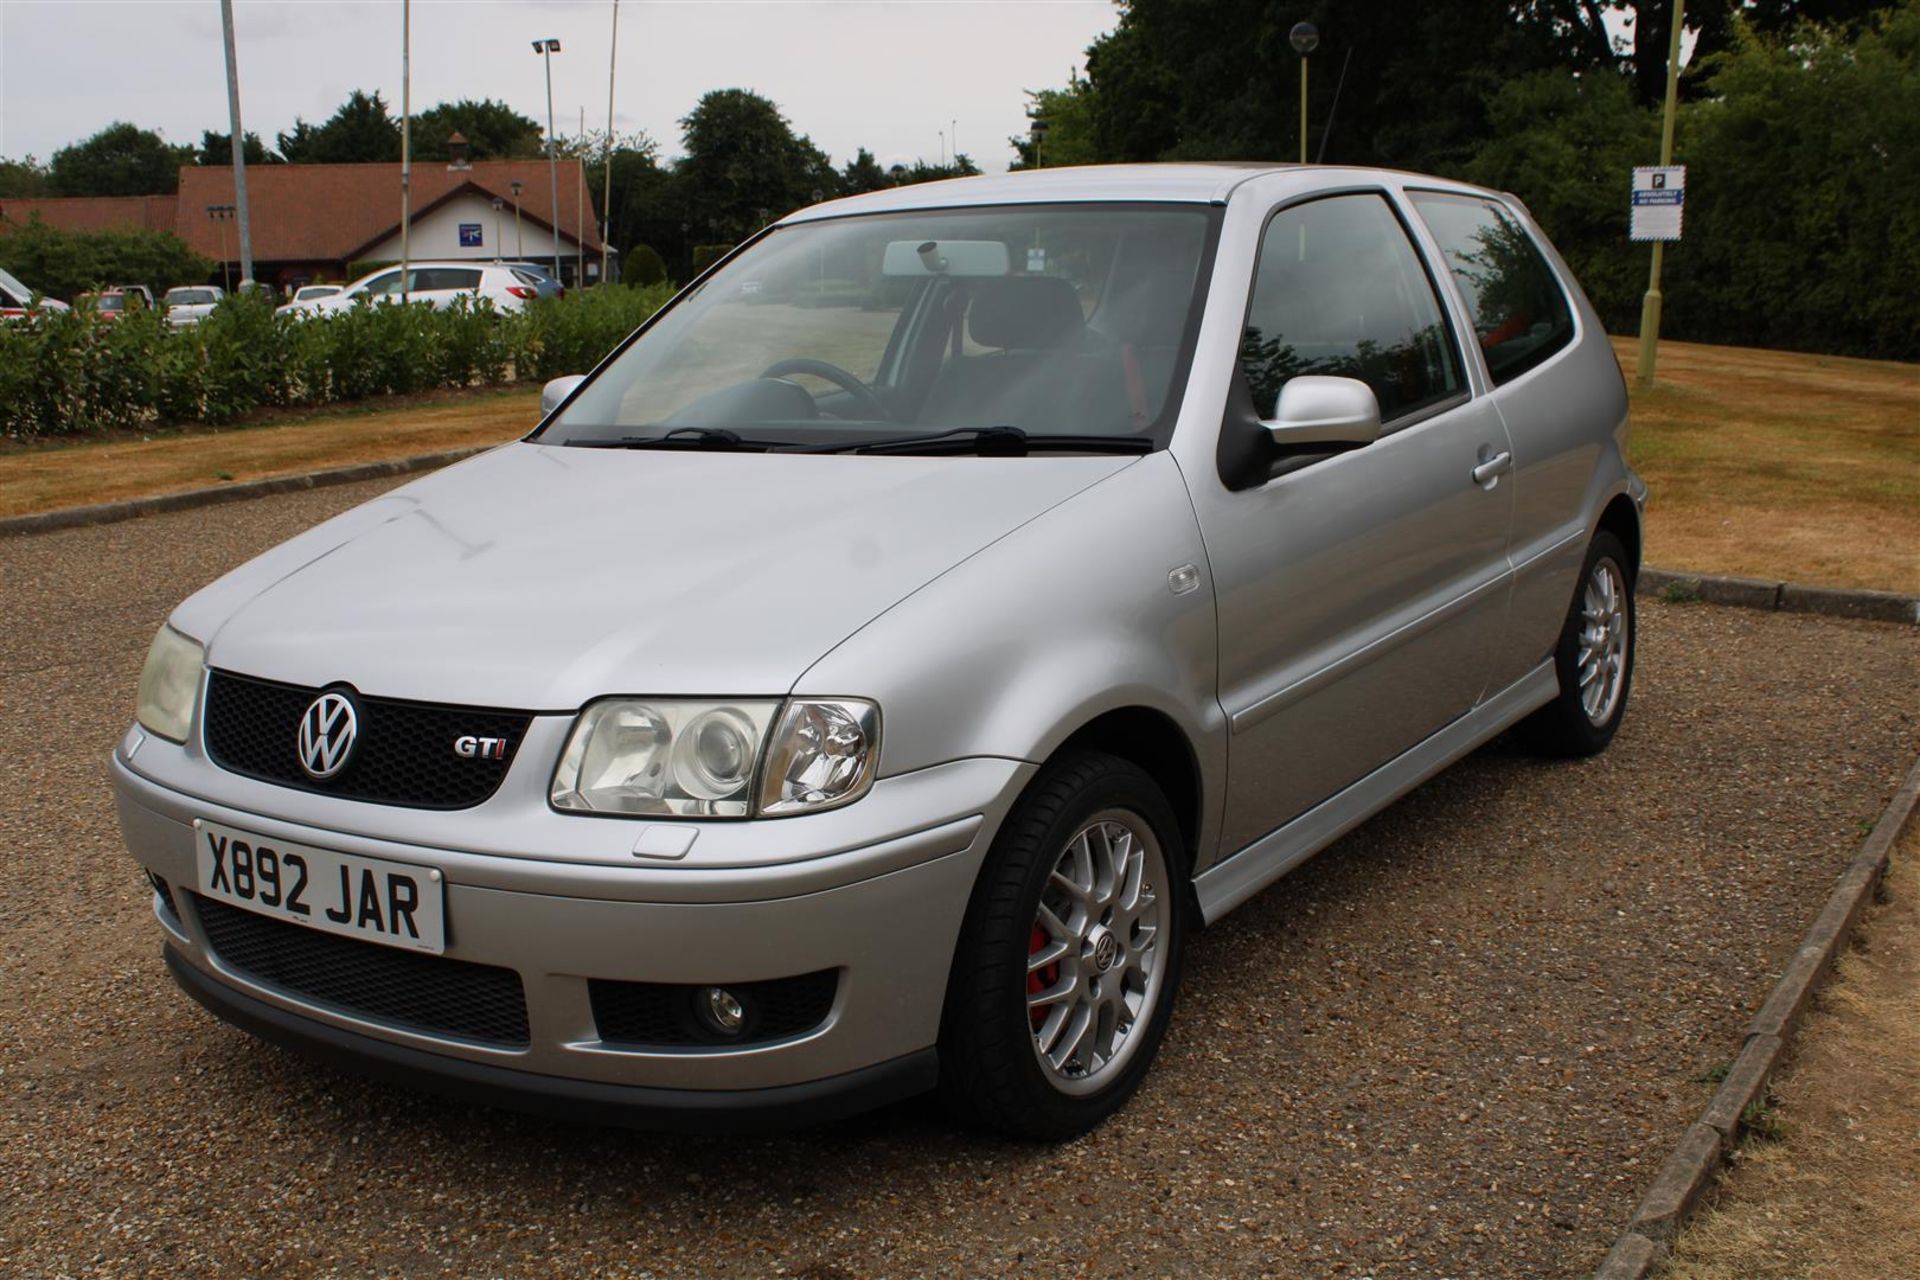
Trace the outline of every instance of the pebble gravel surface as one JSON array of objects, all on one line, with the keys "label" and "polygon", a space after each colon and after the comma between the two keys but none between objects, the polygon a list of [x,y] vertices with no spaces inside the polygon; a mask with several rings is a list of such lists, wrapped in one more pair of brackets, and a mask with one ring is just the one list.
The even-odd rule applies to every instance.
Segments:
[{"label": "pebble gravel surface", "polygon": [[148,892],[120,846],[103,761],[130,717],[136,676],[153,629],[177,599],[247,557],[386,486],[369,484],[0,542],[0,1241],[0,1276],[604,1276],[1010,1276],[1551,1277],[1590,1273],[1681,1132],[1869,823],[1920,749],[1920,629],[1684,605],[1643,604],[1639,675],[1624,732],[1600,759],[1543,763],[1499,742],[1441,776],[1194,941],[1181,1003],[1157,1068],[1133,1104],[1091,1137],[1053,1148],[958,1133],[925,1101],[798,1136],[712,1139],[573,1127],[447,1103],[315,1066],[218,1023],[176,990],[164,970]]}]

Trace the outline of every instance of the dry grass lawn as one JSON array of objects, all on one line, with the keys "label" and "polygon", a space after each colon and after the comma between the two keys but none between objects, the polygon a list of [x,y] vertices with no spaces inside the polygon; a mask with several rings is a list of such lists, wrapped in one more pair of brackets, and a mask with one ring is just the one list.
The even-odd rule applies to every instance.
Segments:
[{"label": "dry grass lawn", "polygon": [[0,455],[0,517],[165,493],[504,441],[525,433],[538,419],[538,392],[535,388],[434,397],[399,407],[337,411],[266,425],[202,431],[155,433],[151,438],[22,449]]},{"label": "dry grass lawn", "polygon": [[[1663,342],[1656,387],[1634,393],[1633,459],[1653,490],[1648,520],[1647,562],[1666,568],[1920,593],[1920,365]],[[0,517],[508,440],[537,419],[537,392],[515,389],[383,409],[375,407],[256,427],[157,435],[149,441],[86,443],[0,454]],[[1623,337],[1615,346],[1630,366],[1635,344]]]},{"label": "dry grass lawn", "polygon": [[1920,1275],[1920,828],[1914,829],[1897,852],[1890,879],[1891,901],[1869,917],[1860,936],[1866,941],[1848,954],[1799,1034],[1793,1064],[1772,1086],[1783,1137],[1745,1143],[1713,1206],[1682,1233],[1667,1280],[1883,1280]]},{"label": "dry grass lawn", "polygon": [[1661,343],[1656,386],[1644,391],[1631,381],[1636,341],[1620,337],[1614,341],[1633,388],[1632,461],[1651,487],[1646,562],[1668,569],[1742,575],[1824,585],[1879,588],[1920,595],[1920,365],[1671,342]]}]

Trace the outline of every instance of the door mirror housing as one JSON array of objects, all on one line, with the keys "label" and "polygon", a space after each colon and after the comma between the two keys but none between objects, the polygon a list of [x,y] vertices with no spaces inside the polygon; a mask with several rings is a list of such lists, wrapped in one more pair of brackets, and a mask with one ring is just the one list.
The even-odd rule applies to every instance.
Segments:
[{"label": "door mirror housing", "polygon": [[546,383],[541,394],[541,411],[543,417],[553,412],[575,389],[584,379],[584,375],[566,375],[554,379]]},{"label": "door mirror housing", "polygon": [[1378,401],[1371,387],[1356,378],[1302,374],[1289,380],[1281,388],[1273,416],[1262,423],[1276,445],[1288,450],[1331,451],[1366,446],[1379,438],[1381,423]]}]

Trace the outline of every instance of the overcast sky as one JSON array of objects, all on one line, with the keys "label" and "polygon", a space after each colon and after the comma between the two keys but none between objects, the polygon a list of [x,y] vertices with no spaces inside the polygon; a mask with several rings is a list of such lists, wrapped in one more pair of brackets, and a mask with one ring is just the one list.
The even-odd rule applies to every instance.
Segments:
[{"label": "overcast sky", "polygon": [[[863,144],[885,163],[940,158],[944,129],[987,171],[1003,169],[1012,157],[1005,138],[1025,131],[1024,89],[1061,86],[1091,41],[1118,17],[1109,0],[621,0],[615,122],[617,131],[645,130],[669,157],[680,152],[679,119],[710,89],[743,86],[773,99],[793,125],[842,164]],[[121,118],[159,131],[172,143],[197,143],[202,129],[228,129],[218,0],[0,0],[0,156],[41,158]],[[555,125],[562,136],[577,131],[583,106],[589,129],[605,128],[612,0],[413,0],[412,99],[416,111],[455,97],[496,98],[545,123],[545,80],[530,40],[555,35],[564,47],[553,59]],[[398,115],[401,83],[401,0],[235,0],[243,122],[269,145],[299,117],[321,121],[355,88],[380,91]]]}]

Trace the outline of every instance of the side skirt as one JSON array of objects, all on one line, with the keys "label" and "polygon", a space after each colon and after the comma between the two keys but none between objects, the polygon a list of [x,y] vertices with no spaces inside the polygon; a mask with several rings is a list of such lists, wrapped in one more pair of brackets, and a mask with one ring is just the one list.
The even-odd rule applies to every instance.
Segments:
[{"label": "side skirt", "polygon": [[1541,663],[1520,680],[1365,777],[1211,867],[1196,878],[1193,886],[1205,921],[1210,924],[1304,862],[1369,817],[1557,696],[1558,683],[1552,660]]}]

